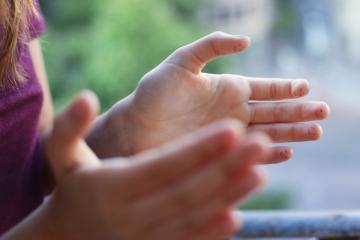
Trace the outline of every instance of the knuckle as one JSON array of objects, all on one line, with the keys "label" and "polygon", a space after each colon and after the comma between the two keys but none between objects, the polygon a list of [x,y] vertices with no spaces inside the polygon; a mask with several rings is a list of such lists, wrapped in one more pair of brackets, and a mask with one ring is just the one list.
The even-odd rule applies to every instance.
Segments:
[{"label": "knuckle", "polygon": [[229,35],[222,31],[214,31],[216,32],[212,32],[209,36],[211,38],[221,38],[226,37]]},{"label": "knuckle", "polygon": [[289,82],[288,84],[287,82],[287,88],[286,86],[288,96],[294,96],[294,82]]},{"label": "knuckle", "polygon": [[297,127],[295,126],[291,126],[289,130],[289,135],[291,140],[294,141],[297,139]]},{"label": "knuckle", "polygon": [[306,118],[306,105],[304,104],[298,104],[297,109],[297,114],[300,120],[305,120]]},{"label": "knuckle", "polygon": [[276,99],[278,97],[279,91],[277,83],[275,80],[272,80],[270,83],[269,94],[272,99]]},{"label": "knuckle", "polygon": [[284,110],[281,104],[277,103],[276,102],[273,113],[273,118],[274,122],[276,122],[281,121],[284,115]]},{"label": "knuckle", "polygon": [[187,54],[188,52],[188,45],[184,45],[186,46],[182,46],[178,48],[174,51],[173,56],[182,56]]},{"label": "knuckle", "polygon": [[257,116],[259,115],[258,112],[259,110],[256,108],[251,108],[250,113],[250,121],[255,122],[255,123],[258,122],[259,117]]}]

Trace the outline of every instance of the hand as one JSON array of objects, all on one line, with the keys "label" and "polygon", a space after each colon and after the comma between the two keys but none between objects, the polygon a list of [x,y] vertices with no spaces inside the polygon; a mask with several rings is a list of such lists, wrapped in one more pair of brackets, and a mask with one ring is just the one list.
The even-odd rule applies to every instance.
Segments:
[{"label": "hand", "polygon": [[[210,61],[220,56],[240,52],[248,48],[250,42],[247,37],[229,35],[222,33],[215,33],[177,50],[156,68],[144,76],[135,92],[126,99],[115,105],[107,114],[102,117],[88,138],[90,145],[98,155],[107,157],[133,154],[157,146],[200,127],[223,118],[230,117],[238,119],[248,127],[248,132],[259,130],[269,134],[275,143],[315,140],[320,138],[322,131],[318,124],[302,122],[324,119],[329,115],[329,107],[323,102],[284,102],[279,100],[295,99],[305,96],[309,91],[309,86],[307,80],[293,79],[266,79],[252,78],[235,75],[218,75],[203,73],[202,68]],[[288,147],[279,147],[274,149],[270,163],[289,159],[293,151]]]},{"label": "hand", "polygon": [[80,240],[103,239],[142,240],[173,239],[217,239],[229,237],[239,226],[230,211],[232,205],[243,198],[263,183],[263,176],[254,166],[260,161],[267,161],[270,141],[263,134],[253,134],[247,137],[237,121],[229,120],[216,123],[159,148],[131,157],[132,161],[120,158],[101,162],[92,152],[82,139],[96,114],[97,102],[93,95],[88,93],[82,95],[66,110],[55,121],[53,130],[48,136],[46,148],[57,184],[55,191],[48,201],[34,214],[10,233],[3,239],[75,239]]}]

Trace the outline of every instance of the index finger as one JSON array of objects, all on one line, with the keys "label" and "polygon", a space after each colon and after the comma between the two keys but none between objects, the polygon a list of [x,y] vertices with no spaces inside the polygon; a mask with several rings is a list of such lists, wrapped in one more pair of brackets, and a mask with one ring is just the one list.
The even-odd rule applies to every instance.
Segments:
[{"label": "index finger", "polygon": [[307,95],[310,89],[308,81],[304,79],[290,79],[268,78],[248,78],[249,83],[251,90],[251,95],[250,100],[278,100],[293,99],[302,97]]},{"label": "index finger", "polygon": [[121,171],[119,182],[130,183],[135,186],[140,186],[137,188],[127,192],[128,194],[127,198],[135,199],[147,193],[159,190],[166,186],[170,186],[175,182],[206,166],[236,146],[244,132],[242,126],[238,121],[232,120],[226,120],[211,125],[201,129],[192,134],[186,136],[181,139],[157,149],[148,151],[133,158],[131,164],[126,167],[126,171]]},{"label": "index finger", "polygon": [[198,40],[193,43],[180,48],[173,53],[170,57],[165,60],[165,62],[175,64],[180,66],[196,74],[200,73],[206,64],[218,57],[231,54],[234,54],[242,51],[249,47],[250,43],[250,39],[246,36],[232,35],[221,32],[215,32]]}]

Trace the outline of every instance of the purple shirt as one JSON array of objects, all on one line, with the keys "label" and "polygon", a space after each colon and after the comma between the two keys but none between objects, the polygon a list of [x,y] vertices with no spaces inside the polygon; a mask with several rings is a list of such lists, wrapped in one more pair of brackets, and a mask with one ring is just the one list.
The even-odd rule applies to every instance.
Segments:
[{"label": "purple shirt", "polygon": [[[0,235],[15,225],[24,218],[43,202],[42,163],[40,156],[38,136],[38,124],[43,98],[41,87],[36,76],[28,47],[24,44],[19,50],[20,63],[23,67],[25,71],[26,82],[19,87],[8,90],[0,90]],[[43,19],[41,17],[32,17],[30,23],[30,34],[31,40],[39,37],[45,28]]]}]

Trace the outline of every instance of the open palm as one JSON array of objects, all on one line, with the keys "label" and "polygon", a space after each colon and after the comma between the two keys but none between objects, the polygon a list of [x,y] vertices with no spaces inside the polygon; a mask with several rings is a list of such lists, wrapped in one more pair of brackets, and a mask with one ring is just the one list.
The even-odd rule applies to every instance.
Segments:
[{"label": "open palm", "polygon": [[[301,123],[307,121],[323,119],[328,116],[329,109],[325,103],[317,102],[286,102],[278,100],[294,99],[305,96],[309,91],[307,80],[295,79],[267,79],[251,78],[238,75],[218,75],[203,73],[202,70],[208,62],[220,56],[237,53],[246,49],[250,43],[249,38],[221,33],[214,33],[191,44],[178,49],[153,70],[144,76],[135,92],[125,100],[116,105],[109,114],[115,119],[126,111],[127,119],[126,130],[122,129],[121,133],[127,132],[129,148],[134,153],[159,145],[207,124],[223,118],[235,118],[240,120],[247,126],[249,131],[259,130],[268,133],[275,142],[286,142],[316,140],[321,136],[321,127],[312,123]],[[285,160],[291,156],[291,149],[287,147],[275,148],[274,155],[274,161]],[[116,129],[113,124],[111,129]]]}]

